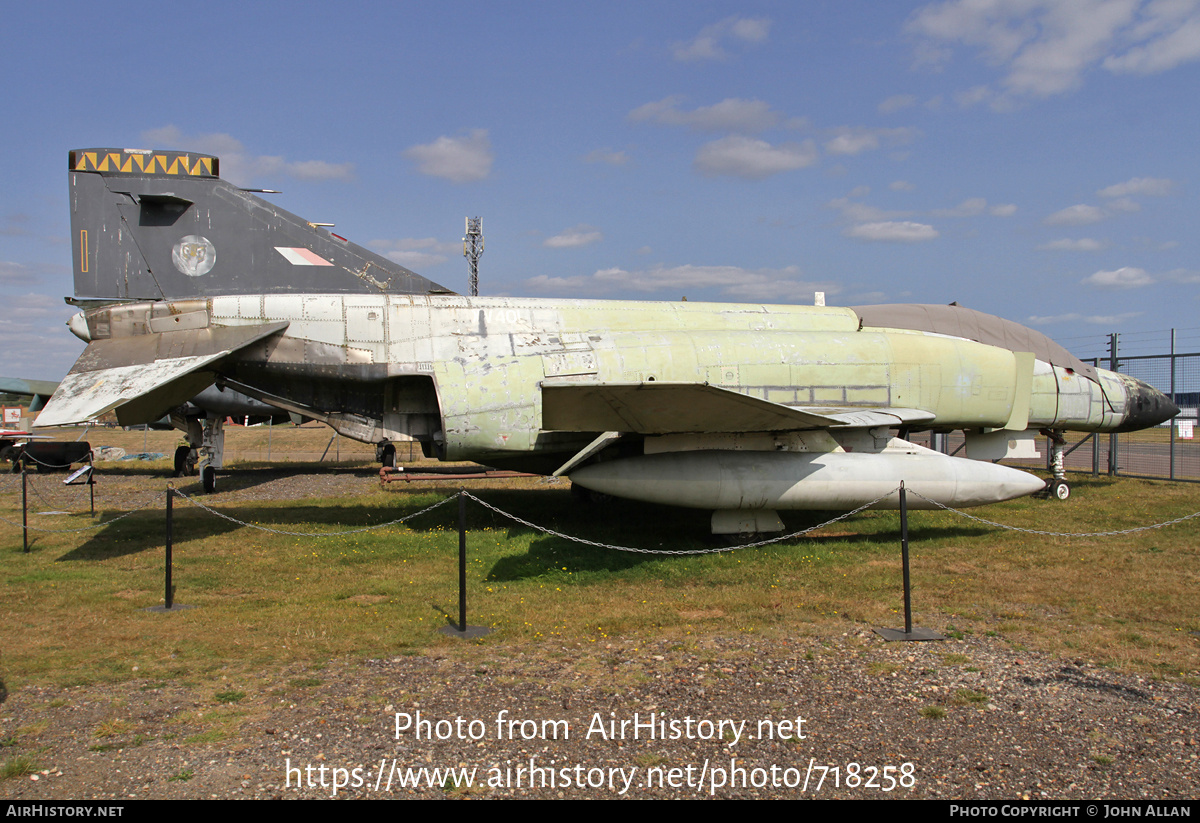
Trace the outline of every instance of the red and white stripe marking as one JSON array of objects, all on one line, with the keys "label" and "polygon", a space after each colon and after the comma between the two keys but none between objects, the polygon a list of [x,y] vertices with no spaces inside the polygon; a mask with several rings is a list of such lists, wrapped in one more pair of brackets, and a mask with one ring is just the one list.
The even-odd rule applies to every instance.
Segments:
[{"label": "red and white stripe marking", "polygon": [[287,259],[292,265],[315,266],[332,266],[333,264],[306,248],[298,247],[293,248],[285,247],[275,247],[275,250]]}]

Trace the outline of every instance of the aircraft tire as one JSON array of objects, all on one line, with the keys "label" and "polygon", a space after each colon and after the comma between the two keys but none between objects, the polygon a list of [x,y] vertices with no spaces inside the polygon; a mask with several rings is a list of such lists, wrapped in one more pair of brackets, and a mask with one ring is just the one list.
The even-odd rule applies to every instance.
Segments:
[{"label": "aircraft tire", "polygon": [[1070,486],[1064,481],[1054,480],[1049,488],[1050,496],[1057,500],[1064,501],[1070,498]]},{"label": "aircraft tire", "polygon": [[215,493],[215,469],[211,466],[205,466],[201,472],[202,485],[204,493],[209,494]]},{"label": "aircraft tire", "polygon": [[188,468],[187,464],[190,451],[190,447],[186,446],[178,446],[174,453],[174,477],[179,478],[188,474]]},{"label": "aircraft tire", "polygon": [[383,447],[381,461],[382,467],[389,468],[395,468],[396,464],[396,450],[394,444],[390,443]]}]

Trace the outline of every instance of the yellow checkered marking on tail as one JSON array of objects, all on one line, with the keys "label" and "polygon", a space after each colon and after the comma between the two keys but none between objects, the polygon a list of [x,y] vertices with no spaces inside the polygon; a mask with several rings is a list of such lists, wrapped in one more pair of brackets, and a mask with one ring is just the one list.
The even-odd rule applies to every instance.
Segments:
[{"label": "yellow checkered marking on tail", "polygon": [[180,152],[165,152],[143,153],[112,151],[80,151],[71,153],[74,164],[71,170],[144,174],[163,174],[181,176],[216,176],[213,169],[216,158]]}]

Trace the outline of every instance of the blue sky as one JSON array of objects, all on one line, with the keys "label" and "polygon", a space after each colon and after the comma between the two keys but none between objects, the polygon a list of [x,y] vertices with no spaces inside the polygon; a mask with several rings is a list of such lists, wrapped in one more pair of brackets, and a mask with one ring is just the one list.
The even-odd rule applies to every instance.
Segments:
[{"label": "blue sky", "polygon": [[1200,0],[953,0],[931,3],[833,2],[495,3],[124,3],[114,8],[80,3],[6,3],[1,65],[6,78],[0,180],[0,333],[10,376],[58,379],[83,348],[64,328],[71,285],[66,166],[69,149],[91,147],[180,148],[218,154],[223,175],[242,185],[283,190],[272,201],[311,220],[337,223],[337,232],[458,291],[467,288],[461,245],[464,216],[482,216],[487,248],[481,260],[481,294],[806,303],[821,289],[831,305],[883,302],[957,302],[1037,327],[1087,357],[1110,330],[1134,338],[1174,327],[1199,350]]}]

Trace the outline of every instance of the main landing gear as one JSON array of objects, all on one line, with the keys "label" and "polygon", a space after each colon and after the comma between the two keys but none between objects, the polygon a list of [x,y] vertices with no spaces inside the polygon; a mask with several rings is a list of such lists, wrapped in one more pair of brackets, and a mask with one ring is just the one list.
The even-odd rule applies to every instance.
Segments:
[{"label": "main landing gear", "polygon": [[1052,477],[1048,482],[1044,493],[1047,498],[1065,501],[1070,497],[1070,487],[1066,481],[1064,463],[1064,452],[1066,441],[1062,431],[1042,430],[1042,434],[1046,435],[1050,440]]}]

